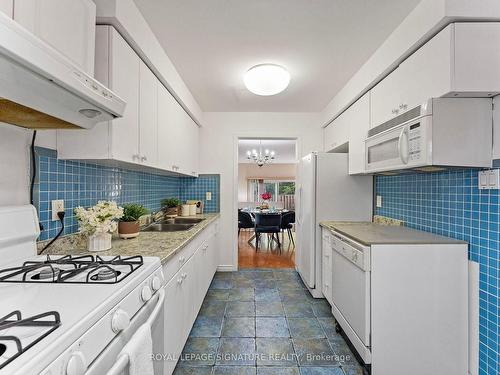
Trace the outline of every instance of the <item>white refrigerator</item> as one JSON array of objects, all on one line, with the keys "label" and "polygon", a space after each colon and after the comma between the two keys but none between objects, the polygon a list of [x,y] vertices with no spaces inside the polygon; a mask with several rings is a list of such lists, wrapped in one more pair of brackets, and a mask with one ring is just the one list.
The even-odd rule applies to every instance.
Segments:
[{"label": "white refrigerator", "polygon": [[349,176],[348,171],[348,153],[318,153],[314,152],[304,157],[300,160],[298,169],[296,203],[297,210],[296,229],[297,244],[296,253],[296,268],[314,298],[322,298],[321,232],[319,224],[322,221],[371,221],[373,204],[373,176]]}]

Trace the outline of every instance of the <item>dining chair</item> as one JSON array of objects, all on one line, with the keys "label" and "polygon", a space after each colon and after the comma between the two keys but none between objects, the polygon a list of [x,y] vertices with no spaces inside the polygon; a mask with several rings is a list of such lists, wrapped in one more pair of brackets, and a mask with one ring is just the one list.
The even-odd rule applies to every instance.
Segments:
[{"label": "dining chair", "polygon": [[283,238],[285,229],[288,233],[289,239],[295,248],[295,245],[292,231],[293,227],[293,225],[295,222],[295,211],[289,211],[282,214],[281,225],[281,227]]},{"label": "dining chair", "polygon": [[245,211],[238,210],[238,236],[240,235],[241,229],[253,229],[255,226],[255,222],[252,217],[248,212],[243,212]]},{"label": "dining chair", "polygon": [[281,214],[267,214],[257,213],[255,219],[256,248],[257,252],[259,248],[260,235],[264,233],[265,234],[272,234],[272,238],[273,240],[276,233],[276,240],[279,248],[281,251],[281,244],[279,238],[279,234],[281,231]]}]

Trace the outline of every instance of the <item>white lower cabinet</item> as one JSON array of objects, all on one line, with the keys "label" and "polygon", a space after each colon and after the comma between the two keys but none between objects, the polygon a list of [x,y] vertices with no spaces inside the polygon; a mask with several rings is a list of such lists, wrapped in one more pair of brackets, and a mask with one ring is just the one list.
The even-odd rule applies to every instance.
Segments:
[{"label": "white lower cabinet", "polygon": [[323,228],[322,231],[322,292],[324,296],[331,305],[332,303],[332,281],[333,277],[332,272],[332,240],[331,236],[330,231]]},{"label": "white lower cabinet", "polygon": [[218,225],[216,220],[206,228],[194,239],[167,263],[162,268],[167,281],[165,288],[164,323],[164,368],[163,375],[172,375],[201,306],[215,272],[217,259],[216,255],[217,231]]},{"label": "white lower cabinet", "polygon": [[178,359],[181,353],[183,346],[183,342],[179,338],[184,337],[183,326],[184,317],[183,304],[179,303],[184,297],[185,289],[183,288],[181,275],[183,271],[179,270],[169,282],[165,285],[164,326],[164,374],[171,374],[174,370]]}]

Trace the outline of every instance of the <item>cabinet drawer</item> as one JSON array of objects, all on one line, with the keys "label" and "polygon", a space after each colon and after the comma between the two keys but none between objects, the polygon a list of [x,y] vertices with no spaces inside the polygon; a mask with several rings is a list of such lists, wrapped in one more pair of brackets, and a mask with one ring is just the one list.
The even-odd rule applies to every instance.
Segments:
[{"label": "cabinet drawer", "polygon": [[193,238],[188,244],[178,251],[168,262],[163,265],[163,271],[165,279],[167,282],[172,279],[175,274],[193,255],[205,242],[208,238],[214,234],[216,227],[216,223],[211,223]]}]

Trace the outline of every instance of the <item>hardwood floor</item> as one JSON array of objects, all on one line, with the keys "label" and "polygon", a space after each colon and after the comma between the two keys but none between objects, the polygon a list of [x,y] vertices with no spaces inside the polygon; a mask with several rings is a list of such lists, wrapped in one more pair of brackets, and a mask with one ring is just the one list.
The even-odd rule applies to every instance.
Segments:
[{"label": "hardwood floor", "polygon": [[[295,266],[294,260],[295,254],[295,246],[289,241],[287,233],[285,233],[284,240],[281,251],[278,248],[276,242],[272,242],[272,246],[270,246],[266,235],[262,235],[258,253],[256,252],[254,239],[249,245],[248,240],[253,236],[253,231],[248,231],[242,230],[239,237],[238,246],[239,250],[238,259],[239,268],[294,268]],[[280,236],[280,242],[282,239],[281,234]]]}]

